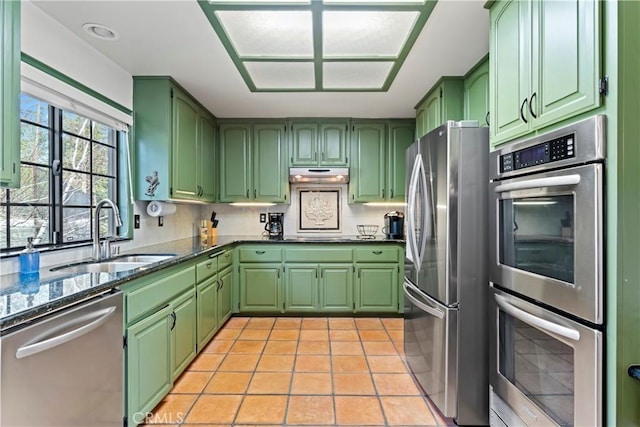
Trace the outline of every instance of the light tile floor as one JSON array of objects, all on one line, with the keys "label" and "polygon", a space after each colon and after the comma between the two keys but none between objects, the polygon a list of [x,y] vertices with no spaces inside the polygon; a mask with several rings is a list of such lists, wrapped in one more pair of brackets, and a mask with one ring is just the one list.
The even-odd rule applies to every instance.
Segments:
[{"label": "light tile floor", "polygon": [[403,320],[399,318],[350,318],[232,317],[177,381],[171,391],[147,419],[148,425],[217,427],[278,425],[283,426],[426,426],[453,425],[452,420],[444,418],[421,393],[406,367],[403,356]]}]

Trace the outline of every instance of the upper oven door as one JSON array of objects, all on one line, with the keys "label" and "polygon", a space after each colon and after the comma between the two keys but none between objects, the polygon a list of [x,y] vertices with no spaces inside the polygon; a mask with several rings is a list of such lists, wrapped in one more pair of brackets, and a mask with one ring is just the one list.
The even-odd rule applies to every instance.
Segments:
[{"label": "upper oven door", "polygon": [[603,324],[603,231],[603,165],[598,163],[490,183],[490,258],[490,280],[501,286],[597,324]]}]

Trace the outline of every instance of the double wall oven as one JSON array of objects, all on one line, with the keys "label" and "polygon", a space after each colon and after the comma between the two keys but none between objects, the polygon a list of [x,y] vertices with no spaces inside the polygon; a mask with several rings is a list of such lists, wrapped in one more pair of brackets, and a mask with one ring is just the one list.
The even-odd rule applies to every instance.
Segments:
[{"label": "double wall oven", "polygon": [[511,144],[490,154],[489,218],[490,222],[490,344],[491,425],[526,425],[597,426],[603,424],[602,401],[602,365],[604,318],[603,279],[604,242],[603,238],[605,117],[598,115],[558,130]]}]

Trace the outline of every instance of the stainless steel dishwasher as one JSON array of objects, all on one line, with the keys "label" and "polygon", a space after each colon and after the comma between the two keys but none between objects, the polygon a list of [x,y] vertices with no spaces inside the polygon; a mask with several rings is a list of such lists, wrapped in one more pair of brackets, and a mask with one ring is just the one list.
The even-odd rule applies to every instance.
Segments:
[{"label": "stainless steel dishwasher", "polygon": [[123,349],[122,292],[114,290],[51,315],[0,337],[1,364],[0,383],[0,427],[69,427],[73,426],[112,427],[123,424]]}]

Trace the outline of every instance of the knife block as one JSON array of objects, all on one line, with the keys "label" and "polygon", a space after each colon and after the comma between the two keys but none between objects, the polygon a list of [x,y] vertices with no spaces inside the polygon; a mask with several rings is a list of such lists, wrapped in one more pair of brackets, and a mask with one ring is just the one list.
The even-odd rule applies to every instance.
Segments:
[{"label": "knife block", "polygon": [[207,226],[207,234],[208,246],[212,246],[217,244],[218,238],[218,229],[211,226],[211,225],[210,221]]}]

